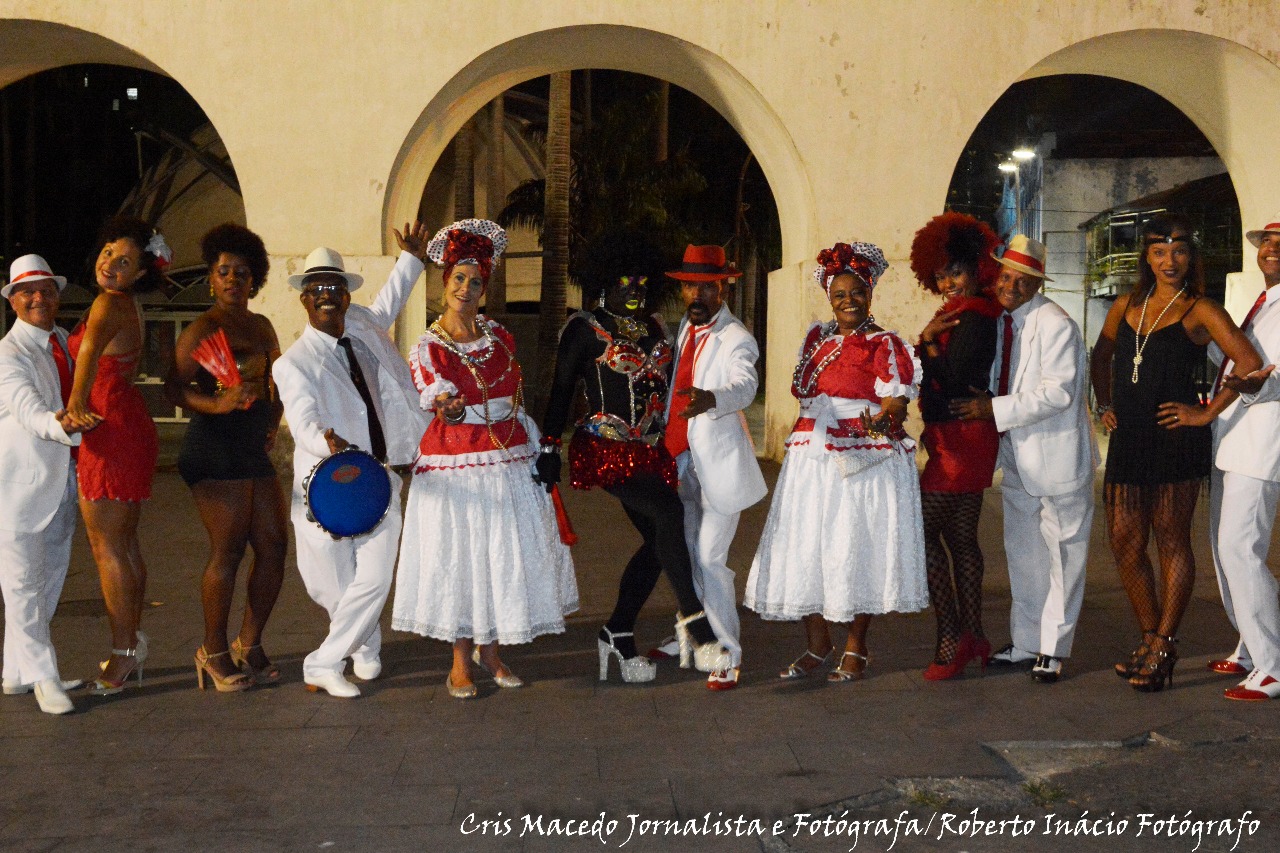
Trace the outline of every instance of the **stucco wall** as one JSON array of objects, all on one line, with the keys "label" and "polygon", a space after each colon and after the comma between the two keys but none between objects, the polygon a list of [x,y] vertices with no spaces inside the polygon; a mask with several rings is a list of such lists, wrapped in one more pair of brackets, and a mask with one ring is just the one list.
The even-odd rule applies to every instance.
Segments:
[{"label": "stucco wall", "polygon": [[1246,224],[1270,215],[1280,198],[1280,171],[1270,168],[1280,119],[1273,107],[1280,84],[1280,6],[1271,2],[1132,0],[1126,3],[899,0],[655,2],[651,0],[466,0],[297,0],[290,2],[127,0],[0,0],[0,85],[58,64],[91,61],[130,64],[171,75],[199,102],[225,141],[243,189],[247,220],[273,251],[273,279],[260,298],[288,343],[300,328],[303,313],[282,280],[318,242],[338,248],[358,272],[377,280],[391,265],[389,228],[414,208],[430,168],[459,125],[500,91],[524,79],[569,67],[608,67],[660,76],[703,97],[736,127],[756,154],[778,200],[785,264],[770,276],[768,451],[776,455],[794,408],[786,389],[795,348],[807,322],[827,309],[804,272],[820,246],[851,235],[881,244],[893,265],[875,296],[880,321],[913,337],[934,306],[908,279],[905,257],[914,230],[941,208],[958,153],[989,106],[1017,79],[1071,72],[1111,75],[1146,86],[1169,99],[1201,127],[1233,174]]}]

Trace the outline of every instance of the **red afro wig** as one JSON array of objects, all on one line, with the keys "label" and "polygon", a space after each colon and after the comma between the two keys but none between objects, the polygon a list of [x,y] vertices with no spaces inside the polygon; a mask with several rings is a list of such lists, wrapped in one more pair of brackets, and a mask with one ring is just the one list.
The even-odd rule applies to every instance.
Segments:
[{"label": "red afro wig", "polygon": [[980,289],[990,288],[997,275],[999,266],[991,254],[999,245],[999,239],[989,226],[969,215],[953,212],[947,212],[933,218],[915,234],[910,253],[910,266],[920,285],[930,292],[939,293],[934,274],[957,263],[974,273]]}]

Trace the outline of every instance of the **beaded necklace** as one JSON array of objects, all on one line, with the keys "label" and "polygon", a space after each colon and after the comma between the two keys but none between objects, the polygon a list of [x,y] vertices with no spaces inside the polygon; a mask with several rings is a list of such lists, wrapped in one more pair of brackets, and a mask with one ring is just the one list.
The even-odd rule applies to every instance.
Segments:
[{"label": "beaded necklace", "polygon": [[601,310],[610,317],[614,319],[620,333],[629,339],[637,342],[644,336],[646,329],[643,323],[637,320],[632,316],[615,314],[601,303]]},{"label": "beaded necklace", "polygon": [[[792,385],[801,397],[811,396],[816,389],[820,375],[840,354],[845,340],[847,336],[837,335],[838,324],[834,320],[821,326],[821,333],[813,345],[803,353],[794,371]],[[801,380],[805,371],[820,348],[832,337],[837,338],[837,343],[831,350],[814,368],[806,382]],[[861,336],[875,321],[873,314],[868,314],[867,318],[852,331],[849,336]]]},{"label": "beaded necklace", "polygon": [[496,350],[495,344],[499,344],[508,356],[508,366],[496,381],[501,381],[515,362],[514,356],[501,339],[490,334],[487,323],[482,324],[489,351],[487,355],[477,358],[462,350],[459,344],[443,328],[437,319],[429,329],[441,342],[447,350],[456,356],[471,374],[481,393],[486,425],[491,442],[500,450],[507,450],[514,436],[518,422],[515,415],[523,406],[523,383],[522,378],[518,381],[516,390],[513,396],[511,425],[505,442],[499,441],[494,429],[489,406],[489,386],[480,374],[479,365],[488,361]]},{"label": "beaded necklace", "polygon": [[1143,354],[1152,334],[1159,325],[1161,320],[1170,307],[1178,300],[1187,289],[1187,285],[1185,283],[1175,295],[1158,314],[1154,322],[1144,338],[1141,332],[1143,326],[1151,294],[1155,289],[1154,285],[1144,300],[1138,326],[1135,331],[1136,349],[1133,361],[1133,368],[1131,376],[1131,384],[1137,384],[1139,380],[1139,367],[1143,360]]}]

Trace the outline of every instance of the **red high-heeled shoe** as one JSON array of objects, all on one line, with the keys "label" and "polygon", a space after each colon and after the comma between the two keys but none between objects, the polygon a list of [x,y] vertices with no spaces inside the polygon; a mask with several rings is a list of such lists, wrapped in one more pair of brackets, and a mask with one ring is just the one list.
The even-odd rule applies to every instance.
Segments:
[{"label": "red high-heeled shoe", "polygon": [[923,674],[923,678],[927,681],[933,681],[950,680],[960,675],[974,655],[974,636],[967,633],[961,635],[951,660],[945,663],[933,662],[927,667]]}]

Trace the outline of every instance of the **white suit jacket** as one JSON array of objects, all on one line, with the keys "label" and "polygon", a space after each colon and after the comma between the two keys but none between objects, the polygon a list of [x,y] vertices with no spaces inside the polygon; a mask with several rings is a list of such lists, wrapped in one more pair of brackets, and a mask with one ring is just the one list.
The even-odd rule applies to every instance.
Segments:
[{"label": "white suit jacket", "polygon": [[[302,482],[317,462],[330,455],[323,433],[330,428],[349,442],[367,451],[371,448],[365,405],[332,338],[308,326],[299,339],[274,363],[273,376],[284,404],[285,416],[295,441],[294,466],[294,500],[302,500]],[[409,368],[388,333],[424,267],[415,256],[403,251],[385,285],[369,307],[350,304],[345,319],[345,336],[359,340],[377,360],[377,385],[389,465],[413,463],[426,425]]]},{"label": "white suit jacket", "polygon": [[[1280,378],[1274,371],[1256,395],[1244,395],[1226,408],[1213,424],[1216,449],[1215,464],[1218,469],[1269,481],[1280,481]],[[1259,352],[1264,365],[1280,364],[1280,287],[1273,287],[1267,291],[1267,300],[1255,315],[1245,332],[1246,336]],[[1220,363],[1222,358],[1221,350],[1211,343],[1209,350],[1211,359]]]},{"label": "white suit jacket", "polygon": [[[767,487],[755,456],[754,448],[742,410],[753,402],[758,389],[758,378],[755,367],[760,353],[755,339],[742,323],[724,305],[713,320],[705,344],[700,345],[694,365],[694,386],[715,393],[716,407],[688,421],[688,437],[692,462],[696,467],[706,500],[715,511],[725,514],[739,512],[757,502],[767,494]],[[679,361],[690,328],[687,316],[681,322],[676,338],[676,355],[673,376],[678,375]],[[670,421],[671,402],[669,398],[666,415]]]},{"label": "white suit jacket", "polygon": [[[14,325],[0,342],[0,502],[5,508],[0,514],[0,530],[33,533],[43,530],[54,516],[66,494],[71,462],[70,447],[80,444],[80,434],[67,436],[55,414],[63,408],[56,365],[49,350],[48,332],[16,318]],[[67,333],[58,327],[55,331],[65,349]]]},{"label": "white suit jacket", "polygon": [[[1018,473],[1028,494],[1040,497],[1064,494],[1078,489],[1091,479],[1100,459],[1086,404],[1087,373],[1084,342],[1076,323],[1055,303],[1039,292],[1015,314],[1023,312],[1020,330],[1015,330],[1017,354],[1008,394],[991,399],[996,424],[1014,455]],[[1001,359],[998,355],[992,368],[991,390],[997,390]]]}]

